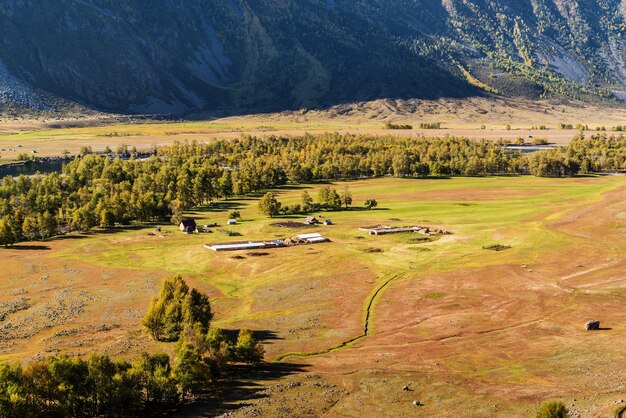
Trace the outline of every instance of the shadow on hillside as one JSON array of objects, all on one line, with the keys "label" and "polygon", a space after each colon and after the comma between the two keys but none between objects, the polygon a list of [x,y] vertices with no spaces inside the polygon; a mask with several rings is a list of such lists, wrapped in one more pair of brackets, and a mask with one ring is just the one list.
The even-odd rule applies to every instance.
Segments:
[{"label": "shadow on hillside", "polygon": [[183,407],[173,416],[177,418],[204,417],[213,417],[235,411],[240,408],[251,405],[250,401],[266,398],[267,394],[263,393],[266,388],[266,384],[273,384],[272,381],[305,371],[308,365],[304,364],[280,363],[265,363],[257,366],[235,365],[231,366],[228,371],[228,378],[215,384],[210,391],[202,394],[193,402]]}]

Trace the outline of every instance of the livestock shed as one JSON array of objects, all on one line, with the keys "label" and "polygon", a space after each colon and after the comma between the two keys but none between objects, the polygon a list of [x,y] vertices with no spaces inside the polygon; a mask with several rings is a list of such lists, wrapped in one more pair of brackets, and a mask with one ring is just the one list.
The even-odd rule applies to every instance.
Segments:
[{"label": "livestock shed", "polygon": [[258,249],[271,248],[275,248],[282,245],[282,241],[268,242],[255,242],[249,241],[247,242],[239,242],[219,244],[212,244],[214,245],[205,244],[205,248],[218,252],[225,251],[254,250]]},{"label": "livestock shed", "polygon": [[186,220],[182,220],[179,224],[179,229],[183,232],[190,234],[193,234],[195,231],[197,226],[195,220],[191,219],[184,219]]},{"label": "livestock shed", "polygon": [[300,242],[313,244],[314,243],[321,243],[326,242],[329,240],[328,239],[324,237],[319,233],[313,233],[309,234],[302,234],[298,235],[293,238],[292,237],[292,241],[300,241]]},{"label": "livestock shed", "polygon": [[278,239],[270,241],[248,241],[210,244],[206,244],[203,246],[207,249],[218,252],[227,251],[253,250],[264,249],[281,248],[299,245],[315,244],[329,242],[329,240],[318,233],[314,233],[312,234],[304,234],[298,235],[290,239]]}]

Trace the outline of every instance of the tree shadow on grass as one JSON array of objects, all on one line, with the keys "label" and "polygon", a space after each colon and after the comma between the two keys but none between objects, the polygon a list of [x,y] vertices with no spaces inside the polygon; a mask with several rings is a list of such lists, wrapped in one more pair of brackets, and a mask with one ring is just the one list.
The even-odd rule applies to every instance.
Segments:
[{"label": "tree shadow on grass", "polygon": [[19,244],[21,245],[14,245],[6,248],[20,251],[37,250],[48,250],[52,249],[49,246],[45,245],[38,245],[36,244],[32,245],[24,244],[26,245]]},{"label": "tree shadow on grass", "polygon": [[48,240],[52,241],[56,241],[73,240],[79,240],[88,238],[88,236],[94,234],[93,232],[91,233],[73,233],[66,235],[62,235],[53,237]]},{"label": "tree shadow on grass", "polygon": [[289,184],[287,185],[278,186],[276,190],[301,190],[308,189],[312,188],[309,185],[305,184]]},{"label": "tree shadow on grass", "polygon": [[201,206],[194,208],[192,212],[206,213],[221,212],[225,212],[231,210],[235,210],[240,209],[247,206],[243,204],[236,201],[218,201],[220,202],[215,202],[209,205]]},{"label": "tree shadow on grass", "polygon": [[[256,340],[261,342],[265,342],[273,340],[282,340],[283,338],[278,336],[274,331],[266,330],[252,330],[253,336]],[[228,339],[235,343],[237,339],[240,330],[236,329],[224,329],[222,330]]]},{"label": "tree shadow on grass", "polygon": [[181,408],[174,416],[178,418],[197,417],[213,417],[235,411],[243,407],[251,405],[250,401],[266,398],[267,394],[262,392],[266,389],[266,382],[270,382],[305,371],[308,364],[280,363],[264,363],[258,366],[232,365],[227,372],[228,378],[218,382],[208,391],[199,395],[195,401]]}]

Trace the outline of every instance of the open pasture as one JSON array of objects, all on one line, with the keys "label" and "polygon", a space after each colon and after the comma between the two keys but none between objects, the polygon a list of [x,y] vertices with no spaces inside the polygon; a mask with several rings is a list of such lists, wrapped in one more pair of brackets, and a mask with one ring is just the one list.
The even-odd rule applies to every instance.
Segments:
[{"label": "open pasture", "polygon": [[[401,416],[529,416],[545,399],[560,399],[581,416],[609,416],[617,407],[614,402],[626,396],[626,176],[607,176],[566,179],[512,178],[396,179],[389,178],[338,183],[333,187],[350,189],[356,206],[350,210],[317,213],[335,224],[306,229],[332,239],[331,243],[268,250],[264,256],[206,250],[202,245],[230,240],[220,233],[185,235],[172,225],[163,226],[160,233],[147,226],[21,245],[0,251],[2,279],[0,286],[0,342],[4,359],[26,360],[59,352],[84,353],[96,350],[130,358],[145,350],[171,350],[170,345],[153,343],[140,328],[141,318],[162,277],[176,272],[212,296],[216,325],[226,329],[251,328],[264,340],[268,360],[303,370],[285,377],[243,382],[250,390],[228,397],[231,405],[247,405],[235,417],[258,411],[266,415],[315,416]],[[300,220],[300,216],[272,220],[258,213],[258,197],[222,201],[188,214],[200,224],[226,223],[229,211],[240,210],[243,220],[230,228],[243,234],[235,240],[264,240],[294,236],[302,230],[271,226],[279,220]],[[427,225],[453,232],[432,241],[416,240],[419,234],[369,236],[357,228],[373,225]],[[305,189],[315,198],[321,185],[296,185],[275,191],[282,204],[298,203]],[[584,323],[599,318],[603,331],[585,332]],[[379,200],[375,211],[358,208],[368,197]],[[510,247],[499,252],[482,248],[495,245]]]},{"label": "open pasture", "polygon": [[[582,106],[578,103],[557,104],[546,101],[531,101],[516,99],[494,99],[475,98],[463,100],[449,99],[408,101],[396,100],[384,100],[335,106],[330,109],[290,111],[275,113],[212,117],[207,115],[192,115],[192,119],[181,121],[154,120],[117,115],[92,115],[85,117],[52,118],[44,116],[26,119],[0,117],[0,155],[2,160],[9,161],[24,153],[43,157],[60,155],[65,151],[77,156],[83,146],[91,146],[94,151],[101,152],[108,146],[114,151],[123,144],[145,152],[155,146],[170,145],[176,141],[195,140],[203,142],[219,139],[239,138],[242,134],[259,136],[278,135],[300,136],[306,133],[332,132],[377,135],[395,135],[413,137],[422,135],[443,137],[452,136],[492,140],[506,139],[512,141],[521,138],[530,143],[536,138],[547,139],[550,143],[565,145],[580,131],[572,129],[557,129],[559,123],[588,125],[591,130],[603,126],[610,130],[611,126],[622,125],[626,119],[626,111],[621,108]],[[388,130],[383,127],[387,122],[412,125],[413,130]],[[442,130],[419,129],[420,123],[442,123]],[[544,125],[548,130],[532,129]]]}]

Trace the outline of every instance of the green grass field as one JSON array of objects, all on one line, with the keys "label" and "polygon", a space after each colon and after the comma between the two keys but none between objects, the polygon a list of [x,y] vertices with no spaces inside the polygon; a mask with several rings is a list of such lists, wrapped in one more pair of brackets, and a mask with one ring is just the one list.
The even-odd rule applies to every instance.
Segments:
[{"label": "green grass field", "polygon": [[[565,180],[542,179],[529,177],[497,178],[462,178],[435,180],[381,179],[336,184],[339,191],[346,185],[353,194],[356,207],[369,197],[379,199],[380,208],[370,211],[355,207],[347,211],[321,213],[334,221],[335,226],[321,226],[310,230],[321,232],[334,242],[316,246],[271,250],[271,256],[241,261],[231,259],[232,253],[214,253],[203,248],[203,243],[282,238],[302,233],[297,229],[288,229],[271,226],[278,219],[270,219],[259,213],[257,199],[235,200],[217,203],[207,210],[190,213],[200,225],[216,222],[224,224],[229,210],[220,208],[235,208],[242,213],[243,221],[232,228],[244,236],[231,238],[218,233],[187,236],[178,232],[175,226],[166,226],[164,239],[148,237],[145,230],[123,232],[110,235],[96,235],[52,255],[66,259],[79,259],[104,267],[156,270],[198,277],[216,287],[226,297],[236,301],[222,316],[232,322],[285,314],[290,310],[260,311],[253,309],[255,290],[293,280],[307,270],[320,275],[336,274],[358,265],[381,279],[399,271],[418,271],[423,274],[451,271],[460,268],[477,268],[503,264],[531,264],[544,254],[557,250],[562,251],[578,244],[568,235],[544,229],[545,221],[558,218],[575,207],[597,202],[604,193],[624,184],[623,178],[596,178]],[[376,224],[441,226],[454,233],[433,243],[416,244],[411,242],[412,233],[369,238],[357,228]],[[285,204],[298,203],[303,189],[315,197],[318,186],[303,186],[278,191],[278,198]],[[510,245],[511,249],[501,252],[486,251],[482,247],[493,244]],[[364,252],[371,247],[383,249],[382,254]],[[417,246],[431,251],[415,251]],[[309,256],[311,251],[316,251],[316,257]]]},{"label": "green grass field", "polygon": [[[169,344],[155,344],[140,330],[140,318],[163,276],[181,273],[190,283],[209,293],[214,305],[215,325],[228,329],[250,328],[265,335],[266,359],[295,365],[306,364],[305,369],[322,379],[321,387],[310,384],[299,373],[270,383],[304,382],[300,389],[286,390],[257,405],[268,416],[300,404],[303,395],[313,410],[333,404],[331,416],[356,416],[364,407],[377,416],[405,416],[414,414],[413,398],[426,403],[420,413],[431,416],[528,416],[543,399],[580,398],[580,406],[601,414],[609,410],[609,401],[620,391],[623,376],[611,374],[612,366],[626,360],[620,345],[626,335],[626,295],[624,277],[626,210],[626,176],[551,179],[528,177],[457,178],[424,180],[384,178],[331,184],[340,192],[347,186],[355,199],[352,210],[317,213],[335,224],[298,230],[272,226],[283,218],[269,219],[258,212],[258,196],[217,202],[188,214],[200,224],[225,223],[230,211],[240,210],[243,220],[230,228],[243,234],[233,238],[217,233],[184,235],[173,225],[139,227],[111,232],[97,231],[83,238],[53,240],[44,244],[51,248],[33,251],[5,250],[0,253],[8,270],[8,287],[23,286],[37,304],[47,303],[53,289],[79,289],[91,297],[87,310],[80,318],[53,325],[4,350],[7,358],[29,358],[41,350],[58,347],[84,353],[94,349],[128,357],[146,349],[171,351]],[[291,237],[302,232],[322,232],[332,243],[268,250],[265,256],[253,256],[248,251],[215,253],[202,247],[206,243]],[[371,237],[357,228],[376,224],[433,226],[453,233],[427,242],[416,241],[417,233]],[[100,339],[52,338],[47,335],[63,329],[85,329],[103,318],[122,325]],[[304,189],[315,198],[321,185],[292,185],[275,191],[283,204],[298,203]],[[580,329],[590,317],[602,319],[608,330],[591,336]],[[367,198],[378,199],[379,208],[367,211],[360,207]],[[55,284],[40,283],[42,271],[50,271]],[[398,394],[398,388],[409,382],[420,390]],[[501,252],[482,249],[494,245],[511,246]],[[123,351],[118,351],[120,341],[130,341]],[[592,361],[596,367],[593,373],[584,368]],[[332,396],[319,388],[335,388]],[[250,387],[269,382],[249,381]]]}]

